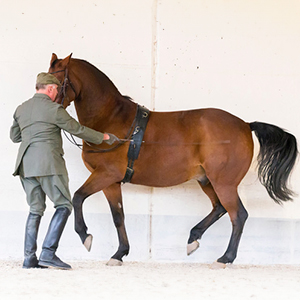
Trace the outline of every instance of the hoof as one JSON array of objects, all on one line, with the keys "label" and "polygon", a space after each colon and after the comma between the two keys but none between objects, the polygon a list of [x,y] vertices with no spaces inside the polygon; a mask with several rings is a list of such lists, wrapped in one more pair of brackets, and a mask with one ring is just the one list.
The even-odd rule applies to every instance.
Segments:
[{"label": "hoof", "polygon": [[123,262],[116,259],[111,258],[106,264],[108,266],[122,266]]},{"label": "hoof", "polygon": [[215,269],[213,270],[220,269],[224,269],[226,268],[226,264],[215,261],[210,267],[210,269]]},{"label": "hoof", "polygon": [[194,241],[191,243],[187,245],[187,255],[190,255],[194,252],[199,248],[199,243],[196,239],[196,241]]},{"label": "hoof", "polygon": [[93,237],[90,233],[85,240],[83,244],[87,250],[88,251],[90,252],[92,244]]}]

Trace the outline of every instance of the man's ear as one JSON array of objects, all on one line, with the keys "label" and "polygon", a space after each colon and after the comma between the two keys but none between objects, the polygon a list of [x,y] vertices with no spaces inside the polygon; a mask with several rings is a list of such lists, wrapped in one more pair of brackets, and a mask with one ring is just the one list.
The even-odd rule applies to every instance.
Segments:
[{"label": "man's ear", "polygon": [[51,85],[47,85],[46,88],[46,90],[48,93],[52,91],[53,89],[53,88]]}]

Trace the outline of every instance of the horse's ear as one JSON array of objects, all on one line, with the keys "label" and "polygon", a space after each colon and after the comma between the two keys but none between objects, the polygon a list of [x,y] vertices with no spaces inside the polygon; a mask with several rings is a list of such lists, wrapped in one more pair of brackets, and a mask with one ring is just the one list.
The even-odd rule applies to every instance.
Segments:
[{"label": "horse's ear", "polygon": [[57,55],[54,53],[52,53],[52,57],[50,62],[50,66],[52,66],[53,62],[58,59]]},{"label": "horse's ear", "polygon": [[67,67],[69,64],[72,56],[72,52],[70,55],[61,61],[62,67]]}]

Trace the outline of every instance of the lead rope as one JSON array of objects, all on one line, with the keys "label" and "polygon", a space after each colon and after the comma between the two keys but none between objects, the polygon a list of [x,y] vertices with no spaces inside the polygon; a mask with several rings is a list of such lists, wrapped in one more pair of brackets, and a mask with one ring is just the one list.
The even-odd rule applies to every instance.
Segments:
[{"label": "lead rope", "polygon": [[[119,139],[119,143],[108,149],[101,149],[99,148],[95,145],[93,145],[88,142],[83,140],[85,144],[86,144],[94,150],[87,150],[88,153],[103,153],[111,151],[116,149],[125,143],[131,141],[132,132],[134,127],[136,123],[137,111],[134,119],[124,139]],[[70,135],[68,136],[66,131],[63,130],[65,136],[68,140],[69,142],[77,147],[82,150],[83,150],[83,144],[81,144],[77,143],[74,137],[71,133],[67,133]]]}]

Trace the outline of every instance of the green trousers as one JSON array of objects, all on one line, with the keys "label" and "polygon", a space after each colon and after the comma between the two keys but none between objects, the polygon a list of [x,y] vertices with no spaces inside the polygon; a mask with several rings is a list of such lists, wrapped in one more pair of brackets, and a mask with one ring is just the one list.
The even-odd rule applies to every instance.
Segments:
[{"label": "green trousers", "polygon": [[21,176],[20,177],[22,185],[26,194],[27,203],[30,207],[30,212],[37,215],[43,216],[44,212],[46,208],[46,195],[54,204],[54,208],[63,207],[67,207],[71,213],[72,209],[71,197],[68,185],[69,180],[67,175],[50,175],[52,176],[29,177],[25,178]]}]

